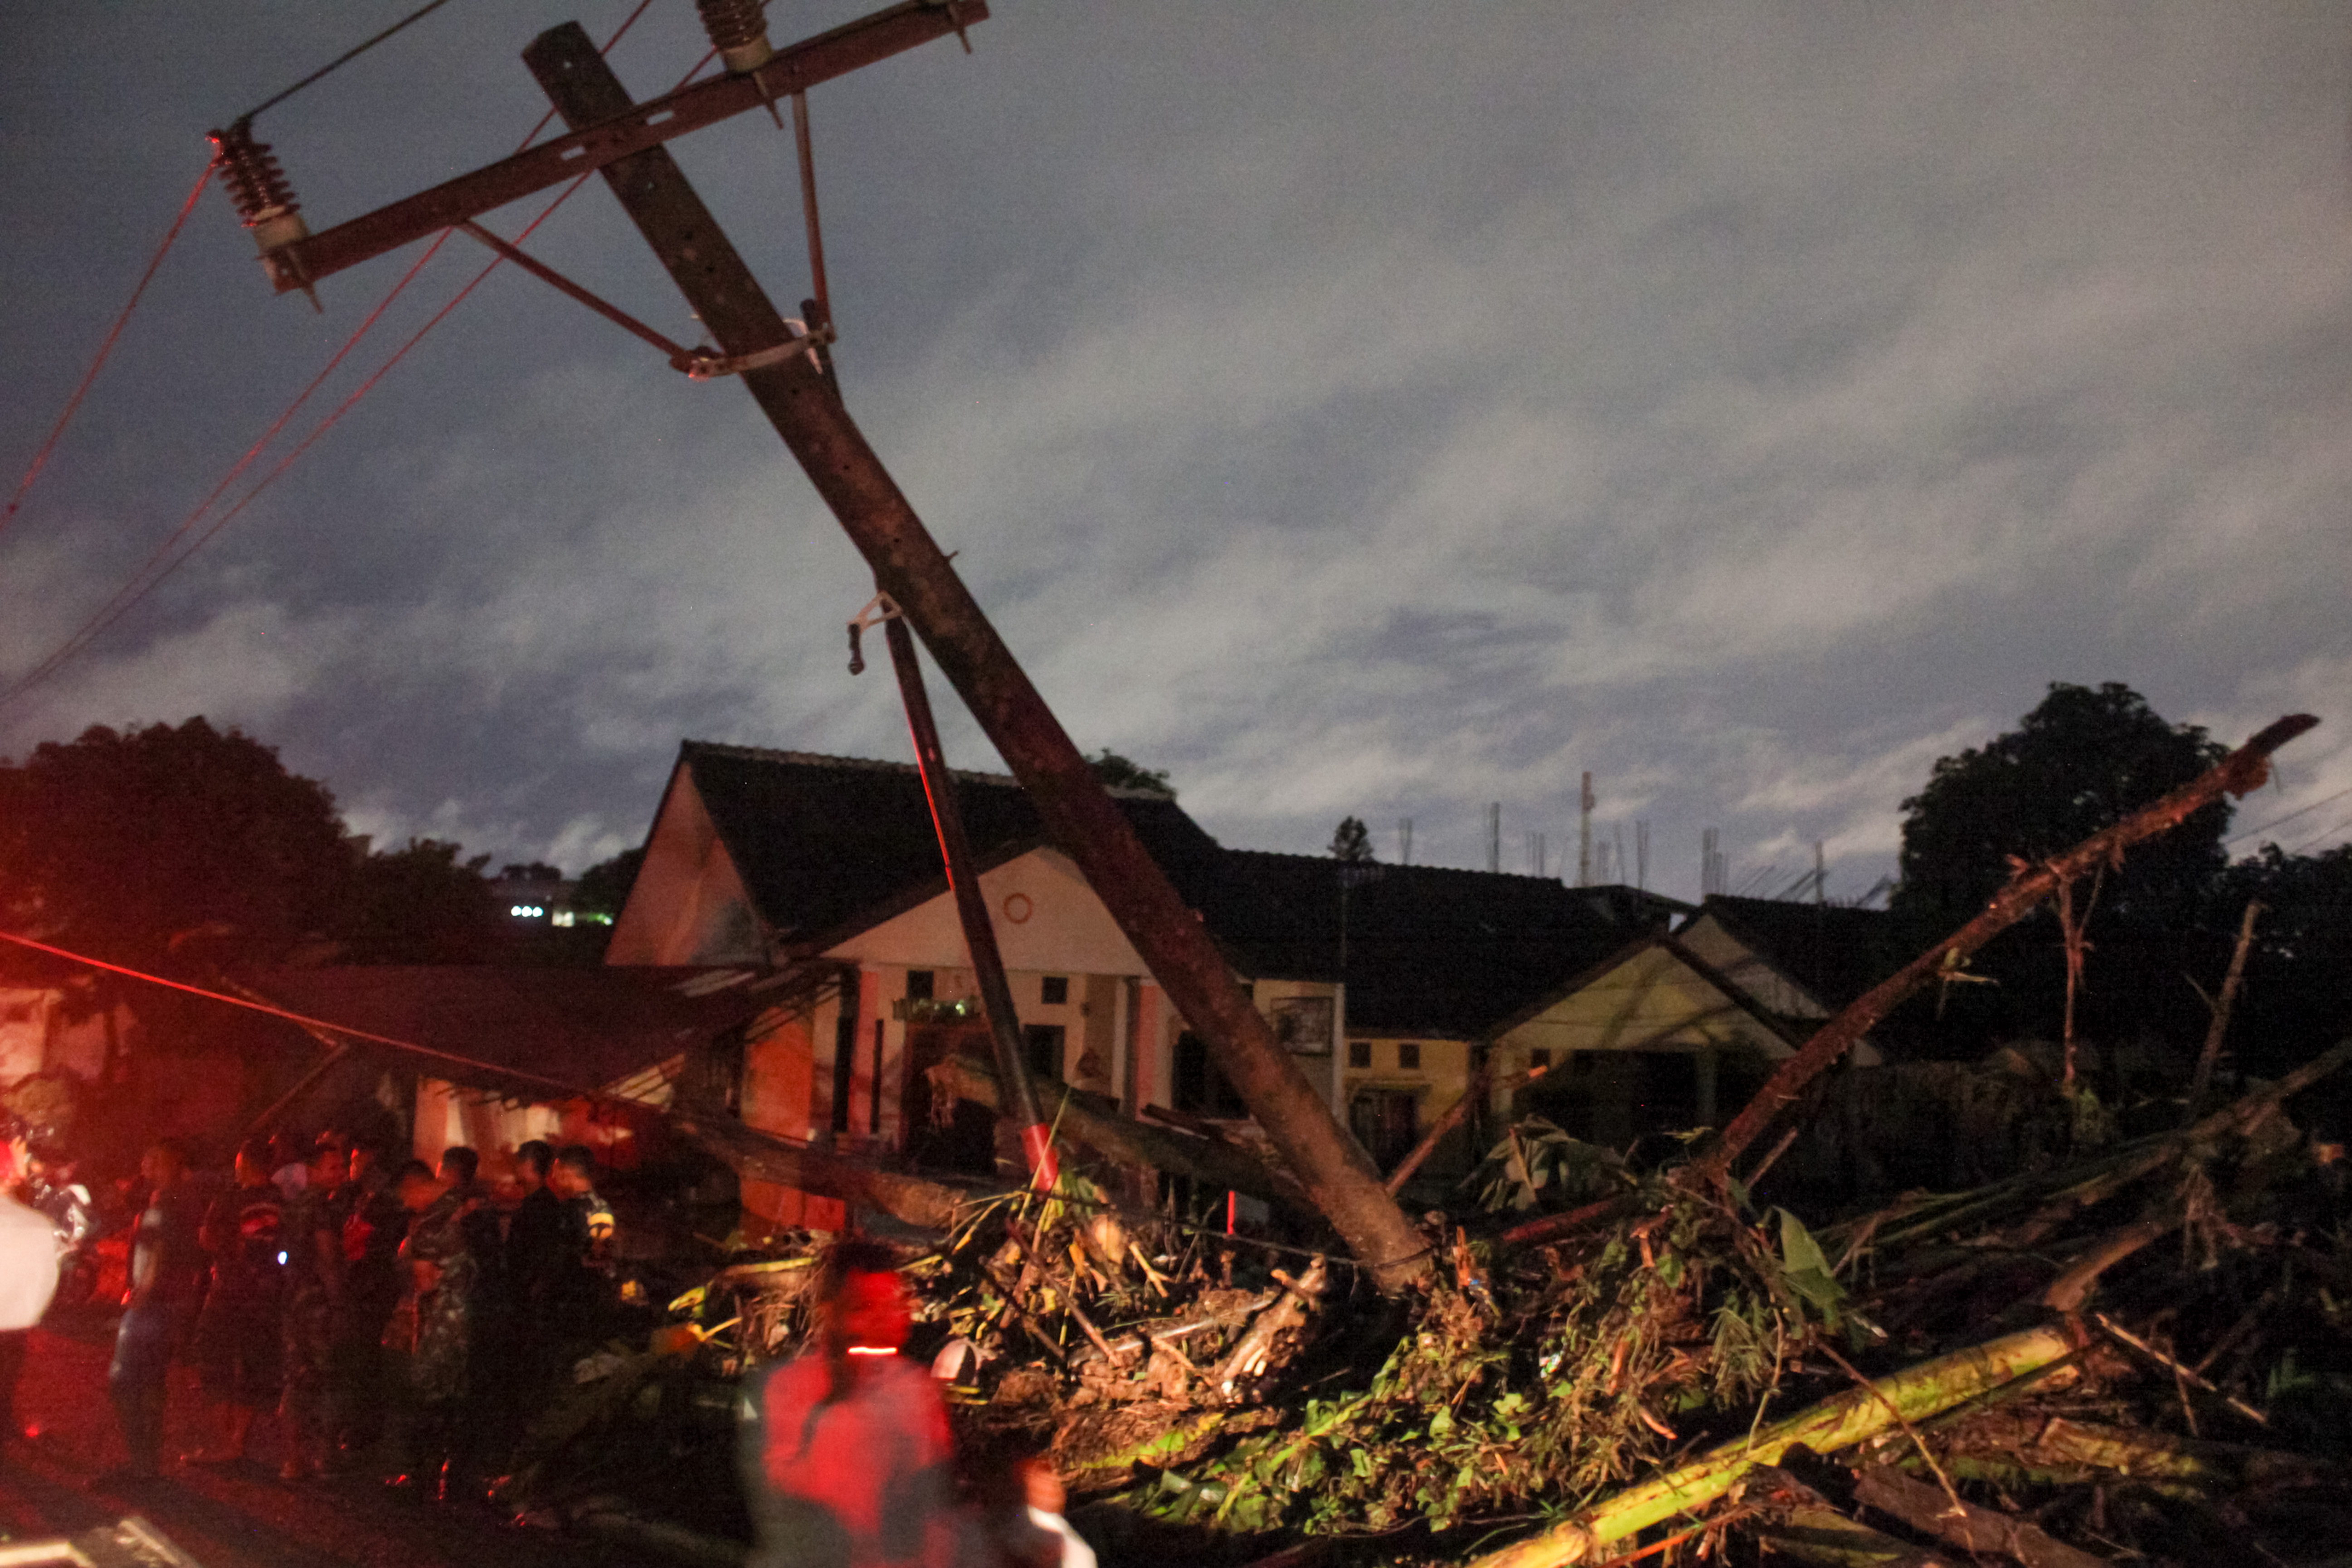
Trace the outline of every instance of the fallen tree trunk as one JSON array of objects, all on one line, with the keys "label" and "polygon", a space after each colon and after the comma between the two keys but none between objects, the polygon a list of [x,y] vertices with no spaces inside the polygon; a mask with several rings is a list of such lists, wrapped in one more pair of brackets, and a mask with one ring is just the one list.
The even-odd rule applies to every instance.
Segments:
[{"label": "fallen tree trunk", "polygon": [[[1044,1092],[1044,1113],[1057,1134],[1086,1145],[1114,1163],[1143,1166],[1313,1214],[1314,1207],[1298,1186],[1235,1146],[1122,1116],[1109,1098],[1055,1085]],[[1000,1087],[993,1072],[964,1057],[951,1057],[930,1070],[935,1086],[944,1085],[957,1097],[993,1110],[999,1109]]]},{"label": "fallen tree trunk", "polygon": [[1779,1068],[1725,1130],[1714,1147],[1694,1168],[1717,1183],[1727,1177],[1733,1162],[1796,1100],[1811,1081],[1834,1063],[1899,1004],[2040,905],[2063,884],[2120,858],[2126,848],[2168,831],[2224,793],[2242,796],[2267,779],[2270,754],[2318,724],[2312,715],[2290,715],[2267,727],[2204,775],[2039,866],[2021,869],[1977,917],[1837,1014]]},{"label": "fallen tree trunk", "polygon": [[1955,1500],[1940,1488],[1895,1472],[1874,1469],[1859,1473],[1853,1500],[1902,1521],[1905,1525],[1970,1553],[1998,1552],[2030,1568],[2105,1568],[2104,1560],[2053,1538],[2034,1525],[2003,1512]]},{"label": "fallen tree trunk", "polygon": [[1826,1455],[1968,1402],[2074,1353],[2079,1344],[2067,1324],[2053,1324],[2032,1329],[1922,1364],[1834,1396],[1752,1436],[1727,1442],[1675,1469],[1627,1489],[1541,1534],[1476,1560],[1472,1568],[1558,1568],[1587,1562],[1598,1549],[1676,1516],[1695,1512],[1719,1499],[1753,1469],[1776,1463],[1797,1444]]},{"label": "fallen tree trunk", "polygon": [[973,1195],[962,1187],[895,1172],[782,1139],[731,1121],[672,1115],[669,1128],[744,1176],[781,1184],[804,1192],[879,1210],[908,1225],[943,1230],[954,1221],[959,1206]]}]

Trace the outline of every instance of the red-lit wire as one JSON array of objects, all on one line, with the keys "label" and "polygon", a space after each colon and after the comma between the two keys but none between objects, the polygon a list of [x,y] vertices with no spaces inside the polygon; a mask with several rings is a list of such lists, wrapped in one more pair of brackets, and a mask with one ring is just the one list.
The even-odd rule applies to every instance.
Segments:
[{"label": "red-lit wire", "polygon": [[[174,558],[166,559],[235,482],[257,460],[427,265],[455,231],[443,230],[322,369],[184,520],[149,556],[130,580],[47,657],[0,693],[0,706],[6,706],[69,663],[214,538],[328,431],[504,259],[494,259],[318,425],[314,426],[279,464]],[[610,52],[650,6],[653,0],[643,0],[599,49],[600,56]],[[558,195],[522,233],[526,237],[585,183],[585,173]],[[533,126],[520,145],[527,149],[557,113],[551,107]],[[689,82],[717,53],[714,48],[697,62],[685,79]]]},{"label": "red-lit wire", "polygon": [[68,961],[286,1020],[301,1027],[378,1044],[560,1091],[568,1096],[635,1105],[642,1103],[600,1091],[585,1089],[538,1074],[483,1062],[459,1054],[297,1013],[268,1003],[234,996],[96,958],[7,932],[0,932],[0,939]]},{"label": "red-lit wire", "polygon": [[42,472],[116,345],[131,315],[185,225],[218,162],[217,156],[205,163],[163,239],[147,265],[129,299],[106,335],[92,361],[47,437],[35,455],[0,517],[0,530],[4,530],[18,510],[27,492]]}]

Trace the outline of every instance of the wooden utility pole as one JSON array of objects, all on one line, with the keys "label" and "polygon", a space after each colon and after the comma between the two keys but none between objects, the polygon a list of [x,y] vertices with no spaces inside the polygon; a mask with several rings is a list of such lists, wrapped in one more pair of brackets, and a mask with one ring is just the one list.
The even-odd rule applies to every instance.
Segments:
[{"label": "wooden utility pole", "polygon": [[[871,567],[877,585],[898,605],[1024,789],[1054,841],[1076,861],[1093,888],[1335,1229],[1383,1289],[1395,1290],[1428,1270],[1428,1244],[1383,1187],[1373,1164],[1336,1119],[1239,987],[1196,914],[1187,908],[998,634],[844,407],[834,386],[806,355],[795,354],[740,378]],[[603,174],[724,354],[736,359],[786,345],[793,335],[665,149],[655,146],[604,165]],[[544,33],[523,57],[565,121],[576,130],[625,117],[635,106],[577,23]]]},{"label": "wooden utility pole", "polygon": [[294,222],[292,189],[248,134],[237,140],[226,172],[278,289],[309,288],[326,275],[593,170],[602,173],[719,346],[716,357],[692,356],[698,374],[738,373],[870,566],[878,589],[896,603],[1021,783],[1052,841],[1076,861],[1091,886],[1342,1240],[1383,1290],[1398,1290],[1429,1270],[1429,1245],[1381,1186],[1378,1173],[1255,1010],[1194,912],[1186,906],[1013,656],[843,406],[824,365],[823,336],[798,341],[661,144],[697,127],[804,93],[809,87],[987,19],[985,0],[900,0],[899,4],[782,49],[723,47],[730,73],[636,105],[575,23],[542,34],[524,57],[571,130],[514,156],[314,235]]}]

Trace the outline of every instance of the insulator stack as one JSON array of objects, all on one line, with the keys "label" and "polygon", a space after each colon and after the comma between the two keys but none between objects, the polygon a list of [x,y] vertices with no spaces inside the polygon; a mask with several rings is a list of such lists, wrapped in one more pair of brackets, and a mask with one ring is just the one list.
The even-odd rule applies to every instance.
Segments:
[{"label": "insulator stack", "polygon": [[768,40],[762,0],[695,0],[707,33],[729,72],[740,73],[757,69],[773,57],[774,50]]},{"label": "insulator stack", "polygon": [[259,248],[265,256],[310,235],[289,182],[268,145],[255,141],[248,122],[240,120],[226,130],[209,133],[217,152],[222,180],[242,221],[254,235]]}]

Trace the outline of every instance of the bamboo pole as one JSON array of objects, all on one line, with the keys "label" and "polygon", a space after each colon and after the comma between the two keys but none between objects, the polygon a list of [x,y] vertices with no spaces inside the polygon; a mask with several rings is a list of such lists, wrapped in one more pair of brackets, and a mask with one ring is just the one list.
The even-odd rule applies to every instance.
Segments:
[{"label": "bamboo pole", "polygon": [[2075,1353],[2080,1331],[2060,1322],[2031,1329],[1922,1364],[1832,1397],[1760,1432],[1720,1445],[1689,1463],[1622,1490],[1536,1537],[1475,1560],[1470,1568],[1559,1568],[1589,1561],[1599,1549],[1668,1520],[1699,1511],[1723,1496],[1750,1469],[1776,1463],[1800,1443],[1824,1456],[1880,1435],[1904,1423],[1923,1420]]}]

